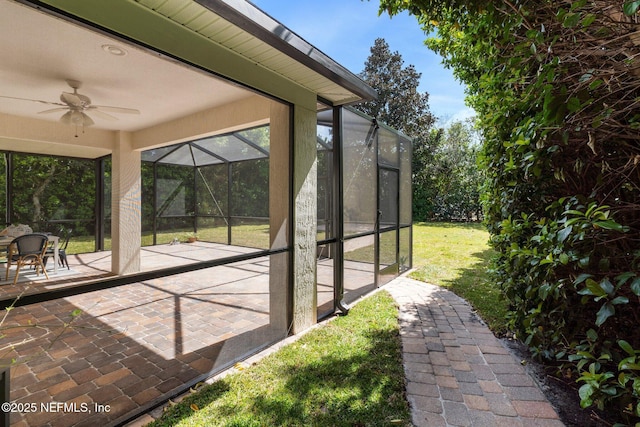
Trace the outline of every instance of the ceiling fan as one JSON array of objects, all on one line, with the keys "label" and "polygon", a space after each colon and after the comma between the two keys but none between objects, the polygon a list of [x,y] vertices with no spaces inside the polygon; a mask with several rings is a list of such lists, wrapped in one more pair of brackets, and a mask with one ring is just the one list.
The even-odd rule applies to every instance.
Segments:
[{"label": "ceiling fan", "polygon": [[60,97],[61,102],[52,102],[40,100],[4,96],[0,95],[3,98],[31,101],[49,105],[54,105],[58,107],[38,112],[38,114],[45,114],[66,111],[59,119],[62,123],[78,126],[87,127],[93,125],[95,121],[86,113],[89,113],[103,119],[116,122],[118,118],[106,112],[114,113],[139,114],[139,110],[127,108],[119,107],[96,105],[92,105],[90,98],[77,92],[81,86],[81,82],[74,80],[66,80],[67,84],[73,89],[73,93],[63,92]]}]

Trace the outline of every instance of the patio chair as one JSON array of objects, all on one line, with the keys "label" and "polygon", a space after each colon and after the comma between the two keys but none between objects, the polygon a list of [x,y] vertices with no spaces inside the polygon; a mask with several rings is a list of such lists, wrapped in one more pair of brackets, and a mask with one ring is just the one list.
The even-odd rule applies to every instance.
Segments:
[{"label": "patio chair", "polygon": [[[70,269],[67,258],[66,252],[72,233],[72,229],[60,229],[59,233],[62,240],[58,250],[59,260],[59,265],[62,267],[66,266],[69,270]],[[48,258],[54,256],[54,250],[52,247],[48,247],[44,255],[44,259],[43,261],[45,268],[47,264]]]},{"label": "patio chair", "polygon": [[13,284],[16,284],[21,267],[26,265],[35,267],[38,276],[40,267],[44,273],[46,278],[49,279],[43,261],[44,254],[47,248],[48,239],[46,235],[35,233],[33,234],[26,234],[15,238],[10,245],[7,258],[6,275],[5,280],[8,280],[9,270],[12,264],[16,263],[16,272]]}]

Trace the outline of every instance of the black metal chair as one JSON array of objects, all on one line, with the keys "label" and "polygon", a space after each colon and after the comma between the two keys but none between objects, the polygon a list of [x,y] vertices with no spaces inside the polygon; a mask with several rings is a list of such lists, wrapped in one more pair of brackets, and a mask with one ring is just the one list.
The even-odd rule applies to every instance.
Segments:
[{"label": "black metal chair", "polygon": [[[58,253],[59,257],[59,265],[62,267],[66,266],[69,270],[70,268],[68,262],[66,251],[72,234],[72,229],[61,229],[59,233],[62,240],[59,245]],[[49,257],[54,257],[54,248],[48,247],[44,255],[44,266],[46,267],[47,262]]]},{"label": "black metal chair", "polygon": [[12,264],[16,263],[16,272],[13,284],[17,283],[18,277],[21,267],[26,265],[30,266],[34,266],[38,275],[41,268],[44,273],[46,278],[49,279],[43,260],[45,252],[47,249],[48,240],[47,235],[36,233],[19,236],[15,238],[10,245],[8,253],[5,280],[8,280],[10,268]]}]

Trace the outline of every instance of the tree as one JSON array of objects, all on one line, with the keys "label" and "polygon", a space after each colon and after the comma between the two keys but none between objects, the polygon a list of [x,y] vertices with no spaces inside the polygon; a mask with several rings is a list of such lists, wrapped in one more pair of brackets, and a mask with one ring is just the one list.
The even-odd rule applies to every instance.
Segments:
[{"label": "tree", "polygon": [[463,122],[454,122],[446,128],[433,128],[430,133],[432,151],[428,151],[422,146],[415,146],[413,159],[414,211],[414,220],[459,220],[470,221],[482,219],[482,211],[480,201],[480,192],[483,176],[478,167],[479,142],[471,119]]},{"label": "tree", "polygon": [[413,64],[403,68],[404,61],[398,52],[391,52],[388,44],[384,39],[378,38],[372,47],[364,69],[360,77],[378,91],[378,99],[357,105],[357,109],[401,132],[412,138],[420,138],[427,135],[435,120],[429,109],[428,98],[428,93],[419,93],[418,88],[421,74],[417,72]]},{"label": "tree", "polygon": [[360,77],[378,91],[378,98],[370,102],[359,104],[356,108],[412,138],[413,142],[413,158],[414,184],[417,176],[421,176],[418,181],[418,186],[414,185],[414,217],[416,213],[422,218],[426,218],[425,211],[431,211],[432,201],[434,194],[431,180],[429,175],[422,173],[424,167],[431,162],[435,148],[434,144],[438,141],[431,133],[435,120],[429,109],[428,94],[419,92],[418,88],[421,75],[412,64],[404,68],[401,55],[397,52],[392,52],[384,39],[378,38],[375,42]]},{"label": "tree", "polygon": [[479,194],[483,179],[477,165],[477,159],[479,151],[478,143],[474,141],[474,132],[473,123],[469,120],[465,122],[454,122],[441,133],[442,141],[438,146],[434,159],[433,172],[436,178],[437,196],[435,200],[434,214],[437,219],[456,220],[478,220],[482,217]]},{"label": "tree", "polygon": [[419,93],[418,88],[421,75],[412,64],[404,68],[401,55],[397,52],[391,52],[384,39],[377,39],[360,76],[378,91],[378,99],[358,105],[360,110],[413,138],[413,219],[418,220],[468,220],[480,218],[479,195],[479,174],[476,165],[478,150],[472,141],[475,135],[471,122],[456,122],[446,129],[434,129],[435,120],[429,109],[428,93]]},{"label": "tree", "polygon": [[432,128],[426,138],[421,138],[413,141],[412,171],[413,199],[412,213],[414,221],[423,221],[432,220],[436,211],[437,185],[437,172],[435,168],[435,153],[438,147],[442,142],[444,129],[440,128]]},{"label": "tree", "polygon": [[511,325],[537,356],[563,362],[563,372],[579,380],[582,405],[613,409],[624,423],[640,421],[640,349],[640,336],[635,331],[640,310],[640,159],[640,115],[637,105],[640,94],[640,62],[637,36],[640,1],[621,0],[617,2],[590,1],[554,2],[536,0],[486,2],[471,0],[381,0],[381,10],[393,14],[405,9],[416,16],[425,33],[438,32],[426,42],[431,49],[441,54],[456,76],[467,85],[468,101],[478,113],[483,137],[483,162],[488,180],[484,201],[491,241],[499,254],[495,265],[496,279],[512,305]]},{"label": "tree", "polygon": [[77,159],[13,153],[13,191],[12,199],[13,211],[11,215],[12,222],[29,224],[37,231],[58,231],[50,224],[59,221],[75,221],[74,227],[77,234],[84,234],[93,227],[95,214],[95,169],[93,161]]}]

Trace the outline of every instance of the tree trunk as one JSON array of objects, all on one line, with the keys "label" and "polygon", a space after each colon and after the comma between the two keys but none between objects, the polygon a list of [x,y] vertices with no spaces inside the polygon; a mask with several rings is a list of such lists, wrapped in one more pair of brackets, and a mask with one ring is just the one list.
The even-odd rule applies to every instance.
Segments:
[{"label": "tree trunk", "polygon": [[42,205],[40,199],[53,179],[56,169],[56,164],[51,164],[48,175],[46,177],[36,188],[32,196],[32,198],[34,209],[33,214],[32,223],[35,224],[43,220]]}]

